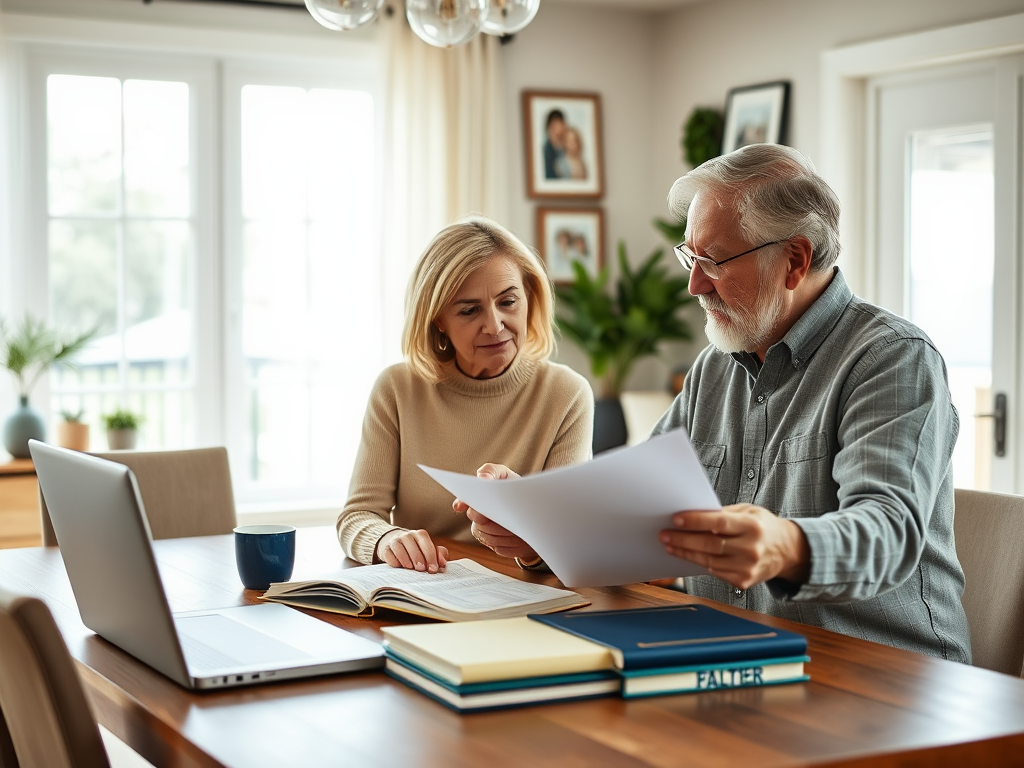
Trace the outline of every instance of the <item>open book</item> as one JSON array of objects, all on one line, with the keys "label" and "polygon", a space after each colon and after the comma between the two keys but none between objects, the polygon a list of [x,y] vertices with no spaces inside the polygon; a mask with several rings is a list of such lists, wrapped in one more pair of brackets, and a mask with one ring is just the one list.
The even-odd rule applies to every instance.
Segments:
[{"label": "open book", "polygon": [[586,605],[590,602],[572,591],[521,581],[493,571],[469,559],[450,561],[444,572],[433,574],[396,568],[383,564],[347,569],[329,580],[305,581],[272,584],[262,599],[356,616],[372,616],[375,607],[387,608],[447,621],[466,621],[524,616],[528,613],[548,613]]}]

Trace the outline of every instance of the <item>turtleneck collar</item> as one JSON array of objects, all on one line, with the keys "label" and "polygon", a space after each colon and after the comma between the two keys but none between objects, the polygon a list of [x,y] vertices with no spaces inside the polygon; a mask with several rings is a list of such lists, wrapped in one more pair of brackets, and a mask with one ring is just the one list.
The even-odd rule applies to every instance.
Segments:
[{"label": "turtleneck collar", "polygon": [[493,397],[505,395],[517,391],[532,379],[539,365],[538,361],[528,359],[520,352],[505,371],[498,376],[487,379],[474,379],[462,373],[453,362],[447,363],[439,383],[443,386],[460,394],[472,397]]}]

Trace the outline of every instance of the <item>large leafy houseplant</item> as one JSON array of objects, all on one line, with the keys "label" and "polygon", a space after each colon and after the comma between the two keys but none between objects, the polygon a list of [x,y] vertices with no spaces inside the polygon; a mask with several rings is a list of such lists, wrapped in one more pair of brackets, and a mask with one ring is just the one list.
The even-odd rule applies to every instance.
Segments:
[{"label": "large leafy houseplant", "polygon": [[593,279],[579,262],[573,263],[574,279],[572,283],[555,288],[559,304],[558,326],[562,333],[580,346],[589,359],[592,373],[600,382],[600,397],[617,398],[628,376],[639,359],[656,354],[663,341],[692,339],[692,331],[681,311],[694,300],[687,291],[688,278],[684,275],[671,275],[662,263],[663,249],[657,249],[635,270],[630,267],[624,242],[618,245],[619,276],[613,291],[608,290],[610,275],[607,265]]}]

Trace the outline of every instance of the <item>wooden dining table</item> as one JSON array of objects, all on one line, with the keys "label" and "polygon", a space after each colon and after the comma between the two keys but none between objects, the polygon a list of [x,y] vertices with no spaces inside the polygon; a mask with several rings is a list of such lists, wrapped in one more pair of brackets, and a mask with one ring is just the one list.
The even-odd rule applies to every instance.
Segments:
[{"label": "wooden dining table", "polygon": [[[624,700],[614,697],[459,715],[377,670],[207,692],[188,691],[89,631],[83,624],[57,547],[0,550],[0,585],[42,598],[50,607],[73,655],[99,721],[156,766],[315,767],[320,766],[486,768],[612,768],[692,766],[1024,766],[1024,680],[718,604],[717,608],[806,635],[809,645],[808,682]],[[243,590],[235,568],[231,535],[161,540],[153,544],[172,610],[177,612],[256,603],[261,593]],[[295,580],[314,578],[356,565],[344,559],[331,528],[305,528],[298,531]],[[634,584],[620,587],[579,589],[594,609],[709,602],[655,585]],[[370,619],[310,611],[311,615],[379,642],[382,627],[426,620],[387,610]],[[524,571],[479,546],[448,541],[452,558],[469,557],[488,567],[528,581],[558,585],[555,576]]]}]

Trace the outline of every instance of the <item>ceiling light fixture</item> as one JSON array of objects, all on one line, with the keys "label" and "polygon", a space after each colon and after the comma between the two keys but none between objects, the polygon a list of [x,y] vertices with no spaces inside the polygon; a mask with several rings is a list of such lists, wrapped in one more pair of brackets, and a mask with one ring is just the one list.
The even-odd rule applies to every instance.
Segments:
[{"label": "ceiling light fixture", "polygon": [[334,31],[352,30],[373,20],[386,0],[305,0],[306,7],[312,17],[323,26]]},{"label": "ceiling light fixture", "polygon": [[[539,8],[540,0],[406,0],[406,16],[412,30],[425,42],[438,47],[446,48],[466,43],[480,32],[501,37],[511,36],[526,27],[534,18]],[[305,0],[306,7],[312,17],[323,26],[334,31],[352,30],[375,19],[386,0]]]}]

